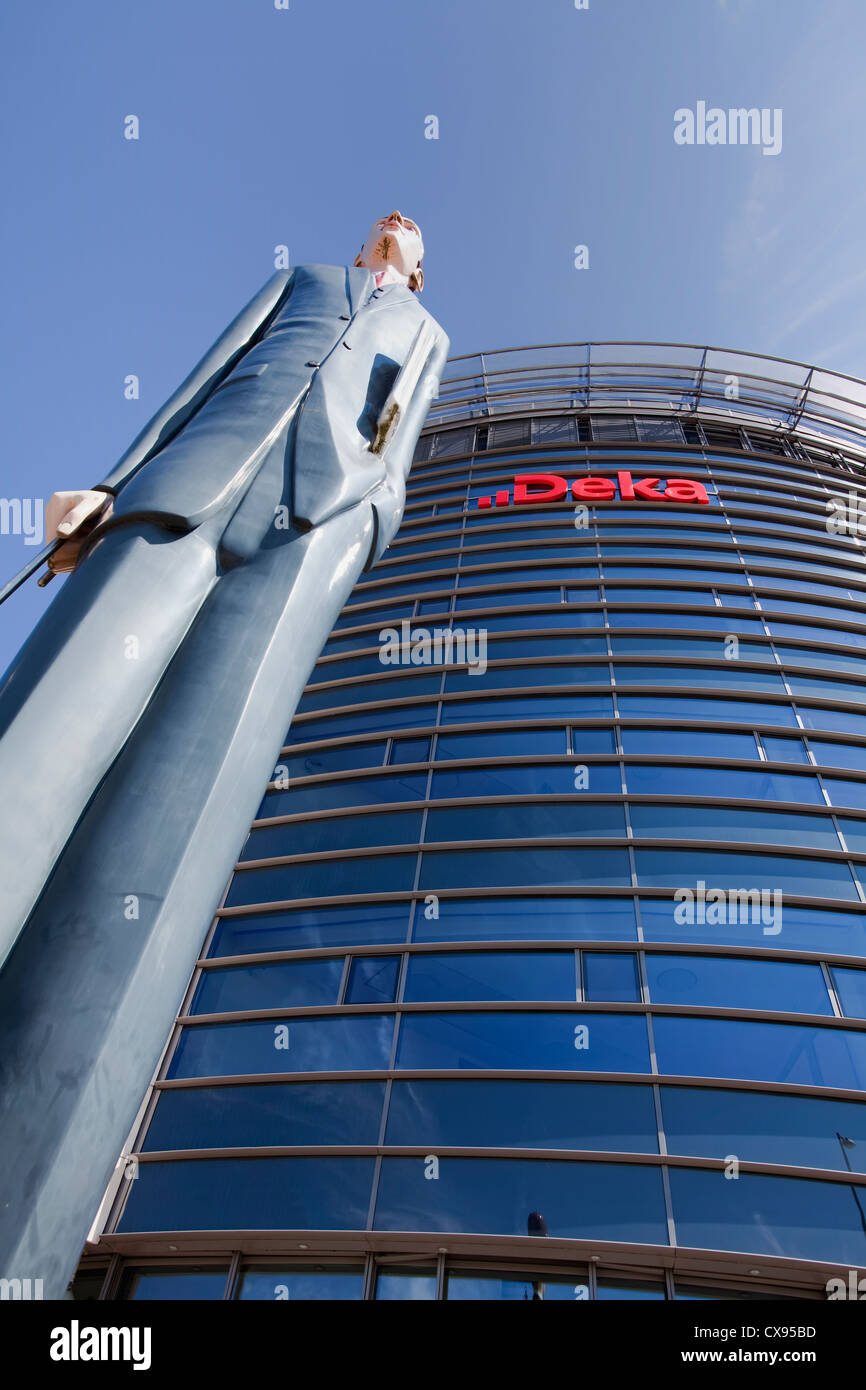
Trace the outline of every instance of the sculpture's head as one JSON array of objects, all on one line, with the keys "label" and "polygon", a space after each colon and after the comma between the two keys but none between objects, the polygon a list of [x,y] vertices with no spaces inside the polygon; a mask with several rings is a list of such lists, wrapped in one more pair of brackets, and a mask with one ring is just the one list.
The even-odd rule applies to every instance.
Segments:
[{"label": "sculpture's head", "polygon": [[386,217],[377,221],[370,230],[354,263],[355,266],[365,267],[378,276],[388,271],[388,280],[405,283],[412,290],[421,291],[423,284],[422,262],[424,251],[420,230],[416,224],[395,210]]}]

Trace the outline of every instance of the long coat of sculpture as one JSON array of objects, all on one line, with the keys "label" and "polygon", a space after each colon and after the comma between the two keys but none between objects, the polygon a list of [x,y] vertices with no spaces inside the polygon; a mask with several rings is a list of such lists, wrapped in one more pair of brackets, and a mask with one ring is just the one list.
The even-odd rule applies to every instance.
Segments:
[{"label": "long coat of sculpture", "polygon": [[[1,912],[7,961],[0,975],[0,1271],[8,1277],[43,1277],[48,1297],[62,1292],[167,1036],[202,939],[271,773],[300,694],[331,627],[363,568],[380,556],[400,522],[411,455],[447,354],[447,338],[403,283],[380,285],[366,268],[306,265],[275,275],[234,321],[101,485],[114,499],[110,515],[91,534],[84,557],[11,667],[0,690],[0,879],[9,889]],[[373,450],[383,406],[425,323],[422,371],[384,454]]]}]

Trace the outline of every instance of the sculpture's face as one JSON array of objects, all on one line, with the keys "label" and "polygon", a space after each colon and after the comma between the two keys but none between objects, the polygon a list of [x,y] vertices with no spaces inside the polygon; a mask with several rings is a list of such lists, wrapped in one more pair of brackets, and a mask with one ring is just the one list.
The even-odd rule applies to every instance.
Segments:
[{"label": "sculpture's face", "polygon": [[390,269],[407,282],[413,288],[420,288],[423,275],[419,268],[424,252],[420,230],[416,224],[396,210],[375,223],[368,234],[356,262],[377,274]]}]

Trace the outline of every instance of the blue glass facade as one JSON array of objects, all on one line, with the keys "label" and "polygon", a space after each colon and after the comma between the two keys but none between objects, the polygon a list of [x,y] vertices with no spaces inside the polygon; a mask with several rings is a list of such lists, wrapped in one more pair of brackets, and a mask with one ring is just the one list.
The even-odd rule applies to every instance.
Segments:
[{"label": "blue glass facade", "polygon": [[[500,419],[433,420],[420,442],[399,538],[356,590],[321,655],[211,931],[105,1227],[126,1262],[111,1297],[392,1298],[821,1298],[828,1274],[866,1265],[866,565],[858,538],[827,529],[829,501],[864,491],[849,451],[730,412],[725,420],[665,408],[547,410],[537,402]],[[566,479],[566,497],[516,506],[514,478],[529,474]],[[614,499],[584,501],[571,483],[620,475]],[[666,499],[668,478],[699,482],[708,502]],[[622,476],[661,484],[627,501]]]}]

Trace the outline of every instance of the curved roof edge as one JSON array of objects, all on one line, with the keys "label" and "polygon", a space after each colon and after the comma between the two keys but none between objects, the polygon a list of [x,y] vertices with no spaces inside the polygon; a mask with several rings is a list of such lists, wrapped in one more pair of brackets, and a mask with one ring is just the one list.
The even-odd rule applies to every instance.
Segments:
[{"label": "curved roof edge", "polygon": [[511,347],[449,357],[437,397],[432,401],[425,429],[507,416],[592,409],[597,412],[693,415],[761,425],[779,431],[828,441],[866,461],[866,381],[793,360],[708,345],[614,340]]}]

